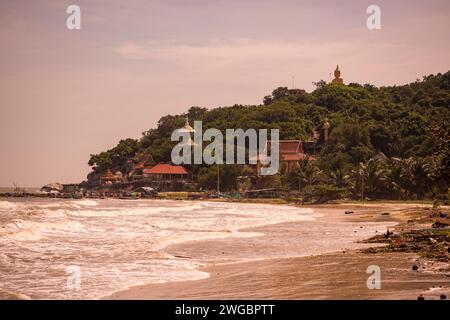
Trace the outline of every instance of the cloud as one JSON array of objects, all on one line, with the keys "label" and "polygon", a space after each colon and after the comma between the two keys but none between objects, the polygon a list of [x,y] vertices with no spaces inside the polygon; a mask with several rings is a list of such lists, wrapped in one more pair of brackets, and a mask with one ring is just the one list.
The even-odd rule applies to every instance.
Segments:
[{"label": "cloud", "polygon": [[345,43],[336,42],[328,43],[316,43],[296,41],[283,42],[275,41],[265,41],[250,39],[233,39],[229,40],[216,40],[203,44],[170,43],[164,42],[144,42],[140,43],[132,42],[126,43],[115,48],[115,52],[123,58],[129,60],[151,60],[157,62],[169,62],[181,66],[191,66],[213,68],[219,68],[248,63],[257,64],[265,63],[274,64],[293,61],[305,61],[321,59],[326,59],[331,56],[348,53],[350,49]]}]

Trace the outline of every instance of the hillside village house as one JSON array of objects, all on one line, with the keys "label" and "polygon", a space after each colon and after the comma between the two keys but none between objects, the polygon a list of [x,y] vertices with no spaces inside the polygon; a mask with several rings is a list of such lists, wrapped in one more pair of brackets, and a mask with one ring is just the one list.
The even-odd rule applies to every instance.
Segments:
[{"label": "hillside village house", "polygon": [[106,173],[100,177],[100,185],[103,186],[110,185],[116,183],[121,182],[123,177],[121,173],[119,172],[118,172],[115,174],[114,175],[110,169],[108,169]]},{"label": "hillside village house", "polygon": [[162,181],[179,181],[188,180],[189,176],[188,171],[182,166],[177,166],[169,164],[158,164],[150,168],[143,169],[143,174],[144,178],[150,178],[151,180]]}]

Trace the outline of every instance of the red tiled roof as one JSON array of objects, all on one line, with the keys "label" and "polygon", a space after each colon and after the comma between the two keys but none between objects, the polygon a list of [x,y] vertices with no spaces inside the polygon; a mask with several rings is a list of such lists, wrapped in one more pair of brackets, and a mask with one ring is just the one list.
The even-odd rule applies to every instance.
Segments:
[{"label": "red tiled roof", "polygon": [[306,155],[302,154],[283,154],[285,155],[281,155],[281,160],[284,161],[297,161],[302,159],[305,158]]},{"label": "red tiled roof", "polygon": [[179,175],[183,175],[188,174],[187,170],[184,167],[180,166],[175,166],[168,164],[158,164],[151,168],[144,169],[144,174],[166,174]]},{"label": "red tiled roof", "polygon": [[[304,154],[302,144],[303,143],[299,140],[280,140],[279,143],[279,151],[281,155],[288,154]],[[267,141],[267,149],[271,151],[271,141]]]},{"label": "red tiled roof", "polygon": [[[307,157],[307,154],[305,154],[303,148],[302,141],[298,140],[279,140],[279,148],[280,160],[285,161],[298,161],[303,159]],[[263,155],[259,155],[261,156],[252,157],[251,160],[260,160],[267,157]],[[268,141],[266,147],[270,155],[271,147],[271,141]],[[309,156],[309,160],[315,160],[314,156]]]}]

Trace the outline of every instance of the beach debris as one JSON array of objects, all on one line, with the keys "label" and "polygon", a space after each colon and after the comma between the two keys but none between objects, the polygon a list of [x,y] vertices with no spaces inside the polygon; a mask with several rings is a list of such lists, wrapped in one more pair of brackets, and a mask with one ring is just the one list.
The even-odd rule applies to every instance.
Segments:
[{"label": "beach debris", "polygon": [[445,228],[449,227],[449,224],[447,223],[437,221],[432,224],[432,228],[436,229],[439,228]]},{"label": "beach debris", "polygon": [[415,264],[412,266],[412,270],[417,271],[419,267]]},{"label": "beach debris", "polygon": [[179,255],[174,255],[174,257],[182,259],[190,259],[193,257],[189,256]]},{"label": "beach debris", "polygon": [[383,216],[388,216],[391,214],[389,212],[385,212],[380,214]]},{"label": "beach debris", "polygon": [[390,238],[388,237],[394,234],[392,231],[391,232],[388,226],[387,229],[387,230],[385,234],[384,233],[385,238]]},{"label": "beach debris", "polygon": [[424,296],[421,294],[417,297],[417,300],[425,300]]},{"label": "beach debris", "polygon": [[441,294],[440,297],[441,300],[446,300],[447,298],[448,297],[444,294]]},{"label": "beach debris", "polygon": [[345,214],[352,214],[355,212],[353,211],[345,211]]},{"label": "beach debris", "polygon": [[440,218],[446,218],[447,216],[447,214],[442,212],[440,212],[439,215]]}]

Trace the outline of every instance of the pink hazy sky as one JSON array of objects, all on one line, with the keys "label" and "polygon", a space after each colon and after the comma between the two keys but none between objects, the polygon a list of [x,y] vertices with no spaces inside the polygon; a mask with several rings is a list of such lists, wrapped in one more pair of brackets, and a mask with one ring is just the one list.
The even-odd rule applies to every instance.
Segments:
[{"label": "pink hazy sky", "polygon": [[[89,171],[87,163],[89,155],[111,148],[122,138],[139,138],[143,131],[155,126],[160,116],[183,112],[193,105],[211,108],[236,104],[260,104],[263,97],[279,86],[291,86],[293,76],[295,87],[313,90],[312,81],[328,80],[337,63],[341,66],[343,81],[387,85],[408,83],[429,74],[448,71],[450,47],[450,2],[446,0],[414,1],[345,0],[341,1],[227,0],[160,1],[144,0],[133,1],[105,0],[88,1],[76,0],[1,0],[0,8],[0,186],[10,186],[15,182],[22,186],[38,186],[55,181],[66,183],[83,181]],[[66,28],[66,7],[71,4],[80,5],[82,13],[82,30],[72,32]],[[382,29],[371,31],[366,28],[367,8],[372,3],[381,7]]]}]

